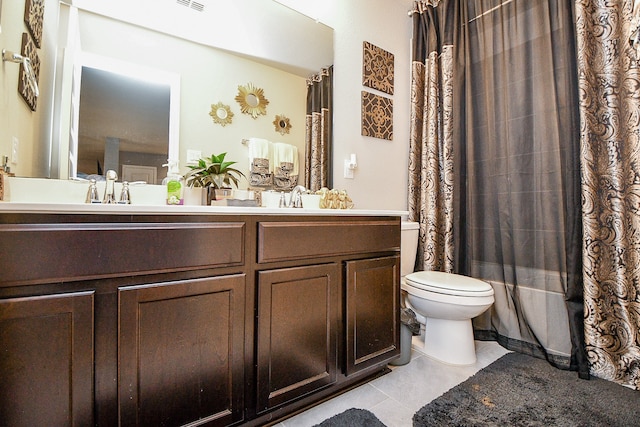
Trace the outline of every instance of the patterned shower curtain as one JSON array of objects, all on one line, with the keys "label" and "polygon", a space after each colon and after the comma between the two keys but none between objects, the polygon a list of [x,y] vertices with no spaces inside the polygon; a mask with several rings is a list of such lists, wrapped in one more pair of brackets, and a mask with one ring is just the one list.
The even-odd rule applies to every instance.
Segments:
[{"label": "patterned shower curtain", "polygon": [[640,389],[640,64],[638,55],[628,43],[632,29],[632,0],[614,0],[606,2],[591,0],[576,0],[577,52],[580,94],[583,219],[584,226],[583,245],[585,324],[586,345],[591,374],[635,388]]},{"label": "patterned shower curtain", "polygon": [[588,376],[583,340],[579,146],[579,120],[572,0],[424,0],[415,2],[413,44],[409,193],[410,220],[420,222],[420,236],[416,268],[460,273],[487,280],[495,289],[496,301],[492,308],[474,322],[477,339],[495,339],[507,348],[545,358],[558,367],[579,370],[581,378]]},{"label": "patterned shower curtain", "polygon": [[[453,132],[452,109],[453,105],[452,76],[453,68],[452,45],[444,43],[439,32],[438,16],[433,4],[439,4],[438,0],[429,2],[416,2],[416,9],[414,13],[414,57],[412,63],[411,113],[408,204],[409,208],[409,220],[419,223],[419,242],[416,264],[419,270],[431,270],[449,272],[454,271],[453,212]],[[453,34],[450,27],[445,34]]]},{"label": "patterned shower curtain", "polygon": [[324,187],[331,188],[332,182],[332,123],[333,75],[333,65],[310,77],[307,81],[306,141],[305,156],[305,187],[309,190],[314,192]]}]

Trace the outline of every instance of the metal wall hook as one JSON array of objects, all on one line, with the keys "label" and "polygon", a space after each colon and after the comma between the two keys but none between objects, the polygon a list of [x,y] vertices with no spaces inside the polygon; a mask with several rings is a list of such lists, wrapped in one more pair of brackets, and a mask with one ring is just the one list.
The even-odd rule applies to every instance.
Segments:
[{"label": "metal wall hook", "polygon": [[22,55],[3,49],[2,52],[2,58],[3,62],[8,61],[16,63],[22,63],[23,59]]}]

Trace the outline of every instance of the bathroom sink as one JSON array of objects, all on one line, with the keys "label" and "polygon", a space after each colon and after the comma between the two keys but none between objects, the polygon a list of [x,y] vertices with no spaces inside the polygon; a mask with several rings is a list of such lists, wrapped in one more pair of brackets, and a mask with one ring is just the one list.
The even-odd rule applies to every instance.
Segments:
[{"label": "bathroom sink", "polygon": [[[89,186],[89,181],[64,180],[36,178],[8,177],[5,181],[5,201],[16,203],[70,204],[84,204]],[[133,205],[160,205],[165,203],[165,189],[163,185],[130,185],[130,192]],[[105,182],[96,182],[100,198],[104,194]],[[122,183],[116,181],[115,186],[116,202],[122,188]]]}]

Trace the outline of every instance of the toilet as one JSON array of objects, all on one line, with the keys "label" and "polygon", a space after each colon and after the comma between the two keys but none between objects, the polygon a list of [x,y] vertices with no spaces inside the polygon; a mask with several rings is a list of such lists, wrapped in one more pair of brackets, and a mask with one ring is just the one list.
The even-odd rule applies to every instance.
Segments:
[{"label": "toilet", "polygon": [[403,292],[405,305],[416,313],[418,321],[425,324],[424,354],[441,362],[452,365],[470,365],[476,362],[475,346],[471,319],[483,313],[494,303],[494,291],[490,284],[484,281],[461,275],[434,271],[423,271],[413,272],[418,244],[419,224],[415,222],[403,222],[401,233],[401,288]]}]

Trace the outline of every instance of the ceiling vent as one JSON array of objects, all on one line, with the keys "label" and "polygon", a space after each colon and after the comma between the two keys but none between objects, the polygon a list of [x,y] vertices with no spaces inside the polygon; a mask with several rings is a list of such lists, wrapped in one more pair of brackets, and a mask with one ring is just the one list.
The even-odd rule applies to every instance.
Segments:
[{"label": "ceiling vent", "polygon": [[199,12],[203,12],[204,10],[204,4],[193,0],[176,0],[177,4],[183,6],[184,6]]}]

